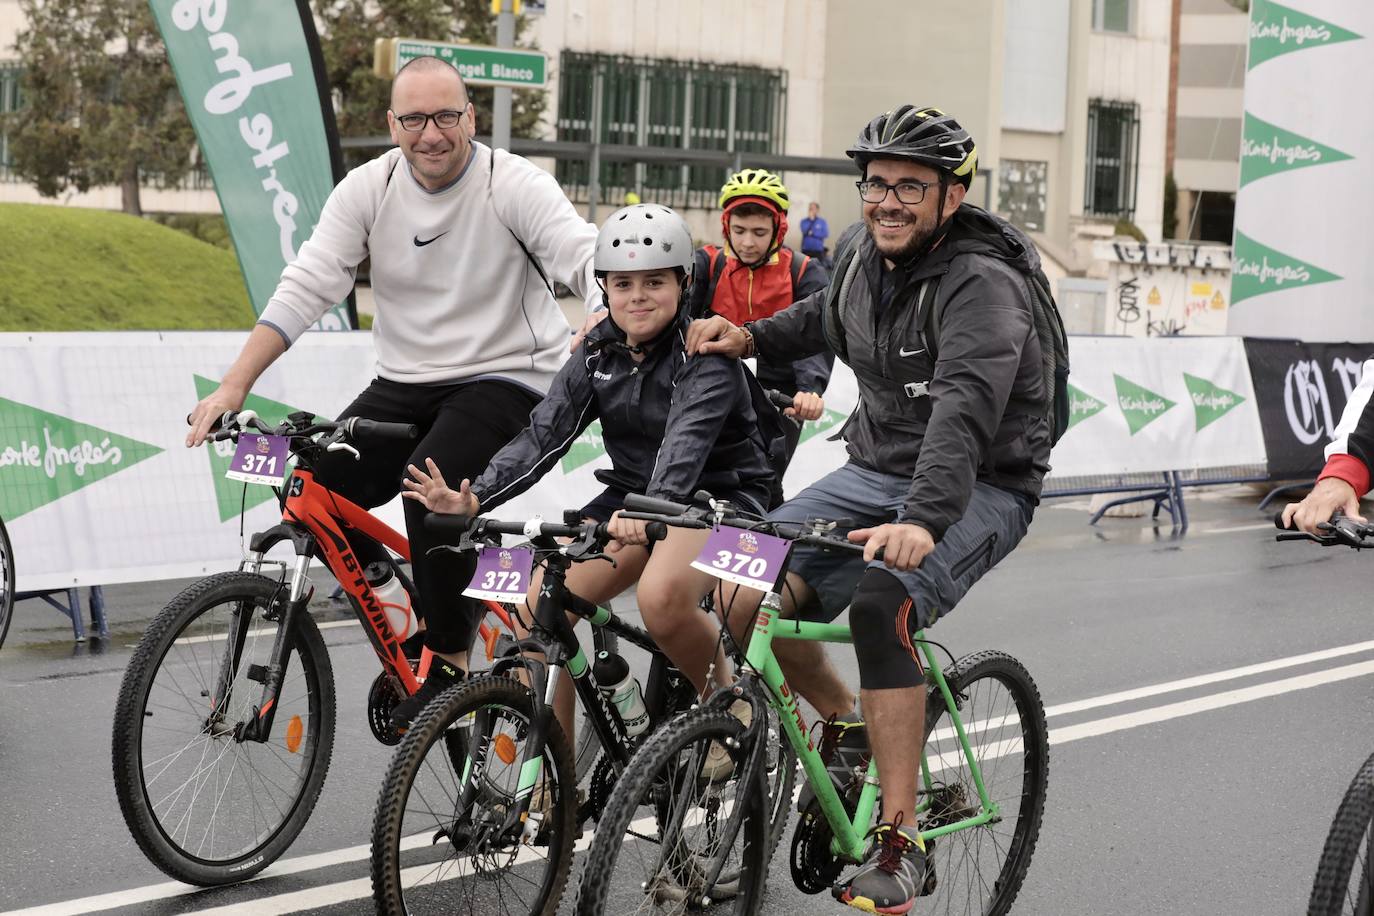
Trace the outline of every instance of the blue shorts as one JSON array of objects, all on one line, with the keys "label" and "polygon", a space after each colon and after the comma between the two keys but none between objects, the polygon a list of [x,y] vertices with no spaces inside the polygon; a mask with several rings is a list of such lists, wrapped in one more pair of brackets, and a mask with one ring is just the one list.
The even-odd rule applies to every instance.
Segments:
[{"label": "blue shorts", "polygon": [[[865,562],[861,556],[808,546],[795,547],[788,570],[799,575],[816,594],[819,603],[800,609],[801,619],[829,622],[845,610],[866,568],[883,569],[902,582],[918,614],[911,622],[913,630],[927,627],[952,609],[980,577],[1008,554],[1024,536],[1033,515],[1034,503],[1030,496],[977,481],[963,517],[951,526],[918,568],[907,573],[886,567],[882,561]],[[770,519],[798,523],[813,519],[849,519],[854,523],[834,529],[837,534],[896,521],[910,488],[910,477],[873,472],[851,461],[812,484],[768,515]]]}]

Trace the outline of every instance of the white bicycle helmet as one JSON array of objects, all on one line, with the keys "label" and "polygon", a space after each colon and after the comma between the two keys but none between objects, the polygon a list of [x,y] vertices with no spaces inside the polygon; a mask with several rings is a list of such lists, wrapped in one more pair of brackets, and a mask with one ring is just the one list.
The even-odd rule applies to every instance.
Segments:
[{"label": "white bicycle helmet", "polygon": [[597,276],[602,276],[611,271],[631,271],[674,269],[682,272],[684,291],[691,281],[694,248],[691,234],[683,217],[664,205],[640,203],[620,209],[611,215],[600,228],[594,252],[594,269]]}]

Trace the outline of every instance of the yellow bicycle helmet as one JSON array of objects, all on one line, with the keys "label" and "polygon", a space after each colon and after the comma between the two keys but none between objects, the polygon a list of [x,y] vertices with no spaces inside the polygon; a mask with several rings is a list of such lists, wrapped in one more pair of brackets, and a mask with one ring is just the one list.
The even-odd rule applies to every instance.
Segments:
[{"label": "yellow bicycle helmet", "polygon": [[778,176],[764,169],[744,169],[729,176],[721,190],[718,206],[725,209],[731,201],[744,197],[759,198],[772,203],[784,213],[789,209],[789,198],[787,189]]}]

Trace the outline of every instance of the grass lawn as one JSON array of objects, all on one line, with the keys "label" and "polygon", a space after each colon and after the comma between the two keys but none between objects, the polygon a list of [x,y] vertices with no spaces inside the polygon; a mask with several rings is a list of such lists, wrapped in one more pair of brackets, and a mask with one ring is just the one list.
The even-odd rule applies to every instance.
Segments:
[{"label": "grass lawn", "polygon": [[46,331],[164,329],[247,329],[255,320],[234,253],[156,223],[116,212],[46,205],[0,204],[0,331]]}]

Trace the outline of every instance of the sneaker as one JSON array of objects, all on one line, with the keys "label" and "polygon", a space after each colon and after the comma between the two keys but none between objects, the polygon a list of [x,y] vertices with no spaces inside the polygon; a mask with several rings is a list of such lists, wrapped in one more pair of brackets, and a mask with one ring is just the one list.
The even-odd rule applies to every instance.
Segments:
[{"label": "sneaker", "polygon": [[435,659],[426,678],[415,694],[400,701],[394,708],[391,715],[391,725],[399,732],[404,733],[417,715],[433,700],[449,688],[461,683],[465,676],[462,670],[446,662]]},{"label": "sneaker", "polygon": [[[863,769],[867,767],[870,754],[867,739],[865,724],[855,711],[841,717],[836,717],[820,722],[822,732],[818,752],[839,792],[843,793],[855,769]],[[804,781],[796,803],[798,812],[804,812],[814,797],[814,791],[809,781]]]},{"label": "sneaker", "polygon": [[[701,770],[701,777],[714,784],[728,779],[734,770],[734,762],[726,748],[718,742],[713,740],[710,746]],[[729,711],[747,728],[752,724],[752,707],[746,700],[736,700],[731,705]]]},{"label": "sneaker", "polygon": [[927,881],[927,855],[915,831],[900,829],[900,818],[897,824],[880,824],[874,830],[875,841],[868,858],[847,884],[834,887],[833,894],[838,901],[864,912],[878,914],[905,914],[911,911],[916,897],[924,891]]}]

